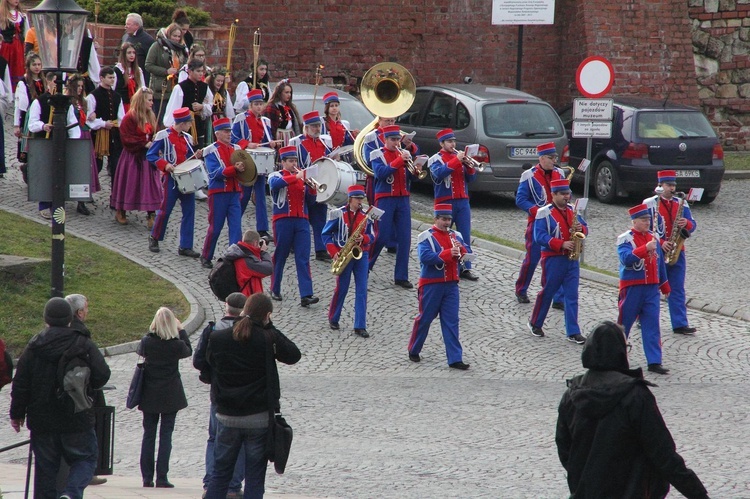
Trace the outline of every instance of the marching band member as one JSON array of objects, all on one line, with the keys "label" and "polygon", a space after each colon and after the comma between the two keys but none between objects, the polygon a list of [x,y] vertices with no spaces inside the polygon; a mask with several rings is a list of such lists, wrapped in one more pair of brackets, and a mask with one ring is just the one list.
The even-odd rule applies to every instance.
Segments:
[{"label": "marching band member", "polygon": [[[371,156],[372,152],[382,149],[386,145],[382,135],[382,131],[384,127],[395,125],[396,118],[378,116],[378,126],[372,131],[365,136],[363,144],[363,157],[368,166],[372,170]],[[368,202],[371,206],[375,204],[375,199],[374,188],[376,180],[373,176],[367,175],[365,187]]]},{"label": "marching band member", "polygon": [[348,203],[343,207],[331,210],[328,215],[328,221],[323,230],[323,237],[330,256],[335,259],[360,225],[365,224],[363,229],[353,242],[360,247],[362,252],[360,259],[352,258],[341,274],[337,276],[336,285],[329,309],[329,325],[331,329],[338,330],[342,307],[348,291],[352,274],[355,281],[355,306],[354,329],[355,334],[364,338],[368,337],[366,316],[367,302],[368,262],[368,249],[374,240],[373,224],[363,209],[365,194],[363,187],[358,185],[348,187]]},{"label": "marching band member", "polygon": [[273,255],[274,270],[272,276],[271,298],[281,302],[281,282],[285,264],[291,250],[293,249],[302,308],[319,302],[319,298],[314,296],[309,260],[310,252],[310,229],[305,197],[310,189],[305,182],[306,175],[305,170],[297,170],[297,149],[293,146],[286,146],[279,150],[282,170],[269,176],[269,182],[273,203],[273,234],[276,248]]},{"label": "marching band member", "polygon": [[[687,237],[695,231],[697,226],[687,202],[684,202],[682,215],[678,217],[680,201],[675,198],[676,186],[676,172],[672,170],[657,171],[658,184],[662,191],[660,195],[651,198],[658,209],[654,210],[657,215],[656,232],[663,241],[662,246],[663,252],[667,254],[673,250],[674,244],[671,240],[675,225]],[[673,333],[693,336],[697,329],[688,325],[685,289],[686,259],[684,245],[680,250],[677,260],[673,265],[666,264],[666,271],[671,289],[668,299],[668,304]],[[643,204],[649,204],[650,199],[646,199]]]},{"label": "marching band member", "polygon": [[[525,237],[526,253],[515,286],[515,293],[518,303],[530,303],[527,292],[530,283],[537,265],[541,257],[541,247],[534,241],[533,227],[536,214],[539,209],[549,203],[551,196],[550,185],[552,181],[566,178],[564,172],[554,166],[558,158],[554,142],[537,145],[537,154],[539,158],[539,163],[522,174],[516,196],[516,206],[528,213]],[[553,298],[553,308],[562,308],[562,291]]]},{"label": "marching band member", "polygon": [[619,273],[620,279],[618,305],[619,310],[618,323],[623,326],[627,337],[637,317],[640,321],[643,347],[649,371],[665,375],[669,370],[662,366],[662,355],[659,320],[659,291],[666,295],[670,293],[670,284],[667,278],[663,252],[658,236],[650,231],[651,223],[650,209],[647,205],[641,204],[630,209],[629,213],[632,221],[632,228],[618,237],[617,244],[619,259]]},{"label": "marching band member", "polygon": [[111,183],[113,184],[117,166],[122,150],[122,145],[119,128],[125,116],[125,112],[121,96],[114,89],[116,78],[114,68],[106,66],[101,69],[99,74],[100,82],[98,87],[86,97],[89,115],[87,123],[92,132],[92,139],[95,145],[98,171],[102,170],[104,157],[108,158],[107,165]]},{"label": "marching band member", "polygon": [[382,128],[385,144],[383,148],[372,152],[370,158],[375,179],[375,205],[386,212],[378,223],[374,248],[370,257],[369,268],[372,269],[382,249],[394,236],[398,244],[394,274],[395,284],[406,289],[412,289],[413,285],[408,278],[408,261],[411,239],[410,184],[413,176],[405,164],[412,159],[409,152],[398,148],[401,141],[400,130],[396,124]]},{"label": "marching band member", "polygon": [[586,222],[574,212],[573,206],[569,204],[571,193],[569,182],[565,179],[551,181],[552,202],[537,211],[534,226],[534,240],[541,247],[542,287],[537,296],[528,325],[533,335],[541,338],[545,335],[542,328],[554,295],[562,287],[564,291],[565,306],[564,308],[566,333],[568,341],[578,344],[584,344],[586,339],[580,332],[578,321],[578,292],[580,272],[579,260],[570,260],[568,254],[574,249],[575,243],[570,235],[575,232],[588,233]]},{"label": "marching band member", "polygon": [[[477,172],[473,166],[464,164],[465,158],[465,151],[455,151],[456,139],[452,129],[444,129],[436,134],[441,147],[440,151],[429,159],[429,166],[434,185],[435,203],[446,203],[452,205],[452,215],[457,231],[461,233],[469,249],[471,241],[471,211],[468,192],[468,184],[476,179]],[[475,281],[479,278],[471,272],[471,263],[467,261],[460,274],[461,278]]]},{"label": "marching band member", "polygon": [[434,204],[434,225],[419,235],[417,246],[421,268],[418,290],[419,312],[415,319],[408,347],[409,359],[414,362],[421,362],[420,354],[432,322],[439,314],[442,334],[446,350],[447,361],[450,368],[465,370],[471,366],[462,361],[462,348],[459,338],[459,277],[460,261],[468,252],[460,233],[450,230],[452,219],[452,206],[448,204]]},{"label": "marching band member", "polygon": [[182,217],[180,228],[180,239],[178,255],[197,258],[201,255],[193,250],[195,207],[195,193],[183,193],[178,189],[172,174],[177,166],[195,155],[200,158],[202,154],[201,150],[194,154],[192,138],[189,133],[192,117],[189,108],[181,108],[173,112],[174,123],[170,128],[161,130],[155,135],[154,140],[147,153],[147,160],[156,166],[162,173],[162,181],[163,195],[149,239],[149,251],[154,252],[159,252],[159,241],[163,240],[170,215],[177,201],[181,202]]},{"label": "marching band member", "polygon": [[342,119],[340,111],[340,101],[337,92],[330,92],[323,95],[324,109],[324,118],[322,126],[321,134],[330,135],[333,149],[347,145],[353,145],[356,136],[359,131],[349,131],[350,125],[348,121]]},{"label": "marching band member", "polygon": [[238,172],[244,172],[245,166],[241,161],[231,163],[231,154],[240,147],[231,143],[231,124],[229,118],[223,118],[214,122],[214,131],[217,141],[205,148],[203,154],[209,178],[208,197],[208,217],[209,223],[200,260],[203,268],[213,268],[212,261],[216,245],[226,220],[228,227],[229,245],[239,241],[242,236],[241,227],[241,219],[239,199],[241,190],[240,185],[236,177]]},{"label": "marching band member", "polygon": [[[272,140],[270,119],[260,114],[265,106],[261,89],[252,89],[246,96],[249,106],[248,110],[237,115],[232,128],[232,143],[238,145],[242,149],[254,149],[263,144],[274,148],[279,142]],[[269,228],[266,201],[266,195],[267,175],[258,173],[257,179],[253,186],[242,186],[241,205],[241,212],[243,216],[251,197],[255,197],[255,207],[256,229],[261,236],[268,237]]]},{"label": "marching band member", "polygon": [[[331,150],[330,136],[321,134],[322,123],[320,115],[316,110],[303,115],[304,129],[304,134],[294,138],[290,141],[290,145],[295,145],[297,148],[300,167],[306,169],[319,159],[330,154]],[[313,237],[316,260],[325,261],[331,261],[321,236],[322,230],[326,222],[327,205],[316,201],[316,191],[307,197],[306,202],[308,207],[309,221],[313,231]]]},{"label": "marching band member", "polygon": [[213,94],[206,83],[202,81],[205,73],[205,62],[193,58],[188,64],[188,78],[175,86],[170,97],[164,117],[163,122],[167,128],[173,124],[173,111],[179,108],[188,107],[193,113],[193,126],[191,134],[198,147],[203,147],[205,143],[206,120],[212,116]]},{"label": "marching band member", "polygon": [[[237,85],[236,92],[235,112],[238,114],[248,109],[249,103],[247,96],[249,91],[257,87],[253,84],[254,70],[252,64],[248,76]],[[268,62],[261,58],[258,62],[258,78],[259,82],[258,87],[262,92],[262,99],[264,103],[270,99],[269,83]]]}]

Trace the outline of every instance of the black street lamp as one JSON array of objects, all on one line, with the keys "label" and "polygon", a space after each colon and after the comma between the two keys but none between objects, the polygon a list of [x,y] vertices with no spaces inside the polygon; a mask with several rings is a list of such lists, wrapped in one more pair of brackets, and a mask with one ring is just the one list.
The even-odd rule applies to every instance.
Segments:
[{"label": "black street lamp", "polygon": [[65,236],[66,160],[67,120],[68,108],[71,104],[70,99],[62,92],[63,72],[75,72],[89,12],[80,7],[74,0],[44,0],[41,4],[29,11],[36,31],[43,71],[57,73],[58,92],[49,100],[54,109],[52,137],[56,156],[52,173],[53,182],[52,191],[52,202],[51,297],[63,297],[64,279],[64,242]]}]

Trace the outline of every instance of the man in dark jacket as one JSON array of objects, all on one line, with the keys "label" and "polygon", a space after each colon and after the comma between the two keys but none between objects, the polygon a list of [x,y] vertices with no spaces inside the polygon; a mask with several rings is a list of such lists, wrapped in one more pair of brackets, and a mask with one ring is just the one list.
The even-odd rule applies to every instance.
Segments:
[{"label": "man in dark jacket", "polygon": [[137,62],[143,73],[145,84],[149,87],[150,75],[145,69],[145,64],[146,56],[151,46],[155,42],[154,38],[143,29],[143,21],[141,16],[136,13],[130,13],[126,16],[125,27],[126,33],[122,36],[121,44],[127,42],[132,44],[136,51]]},{"label": "man in dark jacket", "polygon": [[56,498],[56,477],[62,458],[71,466],[64,494],[69,497],[81,497],[86,486],[92,478],[96,466],[97,450],[93,411],[89,409],[76,413],[69,412],[66,405],[58,398],[58,364],[62,354],[80,340],[90,372],[89,385],[92,390],[100,389],[110,378],[110,370],[96,345],[82,333],[69,327],[73,317],[72,309],[65,299],[56,297],[49,300],[45,306],[44,317],[47,328],[32,338],[19,360],[11,394],[10,418],[12,427],[18,432],[25,422],[31,433],[31,444],[35,457],[35,475],[34,480],[35,498]]},{"label": "man in dark jacket", "polygon": [[242,240],[229,246],[224,257],[227,261],[233,261],[235,268],[236,281],[241,293],[247,297],[253,294],[263,292],[263,278],[270,276],[273,271],[273,264],[265,239],[261,238],[259,233],[254,230],[248,230],[244,232]]},{"label": "man in dark jacket", "polygon": [[683,459],[676,451],[675,444],[648,386],[656,386],[643,379],[641,369],[629,370],[626,341],[623,329],[614,322],[606,321],[597,326],[587,340],[582,353],[582,363],[587,372],[568,381],[568,389],[561,400],[557,425],[556,440],[560,460],[568,475],[568,484],[572,498],[662,498],[667,495],[670,483],[687,498],[709,498],[706,489],[693,471],[687,468]]}]

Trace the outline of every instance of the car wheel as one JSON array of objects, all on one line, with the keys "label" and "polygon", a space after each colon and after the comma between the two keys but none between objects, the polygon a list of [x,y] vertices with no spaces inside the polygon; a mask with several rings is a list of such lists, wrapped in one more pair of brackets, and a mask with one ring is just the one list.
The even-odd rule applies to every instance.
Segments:
[{"label": "car wheel", "polygon": [[716,195],[704,195],[699,202],[701,204],[707,204],[705,205],[712,203],[716,198],[718,194],[714,194]]},{"label": "car wheel", "polygon": [[595,194],[600,202],[610,204],[617,198],[617,176],[613,165],[608,161],[602,161],[597,167],[594,179],[594,186]]}]

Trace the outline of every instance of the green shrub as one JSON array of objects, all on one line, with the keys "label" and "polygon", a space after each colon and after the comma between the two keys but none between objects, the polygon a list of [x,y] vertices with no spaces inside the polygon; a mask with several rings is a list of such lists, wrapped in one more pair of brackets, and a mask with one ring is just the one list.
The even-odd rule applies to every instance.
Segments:
[{"label": "green shrub", "polygon": [[[124,25],[127,14],[132,12],[138,13],[142,16],[145,28],[158,28],[168,26],[175,8],[179,7],[185,10],[191,22],[191,26],[205,26],[209,24],[211,14],[191,6],[180,6],[173,0],[101,0],[99,9],[98,22],[105,24]],[[80,6],[91,12],[90,22],[94,21],[95,0],[77,0]]]}]

